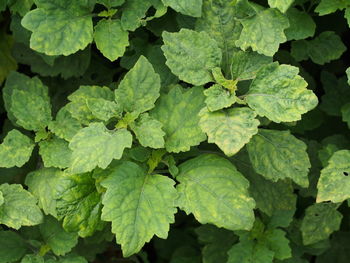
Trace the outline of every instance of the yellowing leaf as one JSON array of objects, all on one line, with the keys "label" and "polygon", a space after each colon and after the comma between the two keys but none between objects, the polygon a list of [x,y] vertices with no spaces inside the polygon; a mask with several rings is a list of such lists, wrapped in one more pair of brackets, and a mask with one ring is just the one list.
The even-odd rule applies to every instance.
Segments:
[{"label": "yellowing leaf", "polygon": [[68,142],[62,139],[55,137],[52,138],[48,140],[42,141],[39,144],[40,149],[39,150],[39,154],[41,155],[45,167],[67,168],[70,164],[71,155],[72,153],[68,146],[69,144]]},{"label": "yellowing leaf", "polygon": [[185,15],[196,17],[201,17],[202,9],[202,0],[163,0],[161,1],[165,4],[163,5],[169,6],[173,9]]},{"label": "yellowing leaf", "polygon": [[270,7],[279,9],[282,13],[285,13],[287,11],[294,1],[295,0],[268,0],[268,1]]}]

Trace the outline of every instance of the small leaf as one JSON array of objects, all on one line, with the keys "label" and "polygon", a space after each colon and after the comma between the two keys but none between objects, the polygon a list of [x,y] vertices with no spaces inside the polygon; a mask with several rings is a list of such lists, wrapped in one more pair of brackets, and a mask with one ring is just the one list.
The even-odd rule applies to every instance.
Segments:
[{"label": "small leaf", "polygon": [[39,153],[41,156],[43,160],[45,168],[46,167],[67,168],[70,164],[71,155],[72,153],[68,146],[69,144],[68,142],[62,139],[55,137],[45,141],[41,141],[39,144]]},{"label": "small leaf", "polygon": [[228,259],[227,263],[237,263],[239,262],[244,263],[248,263],[252,262],[257,263],[272,263],[273,261],[274,256],[274,252],[269,249],[265,246],[252,240],[246,240],[242,241],[238,242],[240,243],[234,245],[228,252]]},{"label": "small leaf", "polygon": [[269,5],[271,8],[275,8],[279,9],[282,13],[285,13],[293,3],[295,1],[293,0],[268,0]]},{"label": "small leaf", "polygon": [[211,111],[216,111],[225,108],[229,107],[236,102],[236,98],[235,94],[230,93],[228,90],[217,84],[214,84],[214,85],[204,91],[204,95],[206,96],[205,102],[210,112]]},{"label": "small leaf", "polygon": [[107,100],[102,98],[89,98],[86,100],[87,106],[93,115],[98,119],[105,121],[107,121],[114,117],[121,117],[122,110],[120,105],[112,101]]},{"label": "small leaf", "polygon": [[181,13],[185,15],[196,17],[201,17],[202,9],[202,0],[162,0],[165,6],[169,6],[176,11]]}]

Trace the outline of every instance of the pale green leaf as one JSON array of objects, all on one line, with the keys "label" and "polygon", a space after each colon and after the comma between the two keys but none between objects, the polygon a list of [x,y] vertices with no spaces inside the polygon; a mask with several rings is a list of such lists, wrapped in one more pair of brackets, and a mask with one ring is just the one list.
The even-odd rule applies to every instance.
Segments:
[{"label": "pale green leaf", "polygon": [[259,116],[264,116],[273,121],[278,123],[281,122],[296,121],[301,119],[301,115],[316,107],[318,100],[315,94],[310,90],[306,89],[308,83],[298,74],[300,70],[296,67],[288,65],[278,65],[278,63],[272,63],[261,68],[256,77],[251,84],[248,92],[245,98],[249,106],[257,112]]},{"label": "pale green leaf", "polygon": [[10,72],[17,69],[17,64],[16,60],[12,57],[11,51],[13,46],[13,42],[14,42],[12,37],[6,34],[2,30],[0,33],[0,84],[3,84],[2,83]]},{"label": "pale green leaf", "polygon": [[321,170],[320,178],[317,185],[318,192],[316,202],[330,201],[336,203],[341,202],[349,198],[350,198],[350,181],[348,176],[350,173],[350,150],[341,150],[336,152],[335,152],[328,162],[328,166]]},{"label": "pale green leaf", "polygon": [[16,233],[11,231],[0,231],[0,263],[6,263],[15,262],[21,259],[26,253],[27,249],[27,245],[23,239]]},{"label": "pale green leaf", "polygon": [[68,141],[70,141],[74,136],[82,127],[78,120],[72,117],[72,116],[68,110],[64,107],[58,111],[58,112],[55,120],[50,122],[48,126],[49,130],[52,132],[57,136]]},{"label": "pale green leaf", "polygon": [[201,17],[202,11],[202,1],[204,0],[162,0],[165,6],[169,6],[176,11],[181,13],[185,15],[196,17]]},{"label": "pale green leaf", "polygon": [[149,116],[148,113],[142,114],[135,123],[131,125],[131,127],[140,143],[142,146],[147,147],[155,148],[155,149],[164,147],[164,137],[165,133],[162,129],[162,125],[163,126],[161,122]]},{"label": "pale green leaf", "polygon": [[321,16],[333,13],[338,10],[341,10],[349,6],[350,6],[350,1],[348,0],[321,0],[320,4],[316,7],[315,12],[316,12]]},{"label": "pale green leaf", "polygon": [[4,198],[2,192],[0,192],[0,207],[4,202]]},{"label": "pale green leaf", "polygon": [[287,12],[286,14],[289,20],[290,26],[289,28],[288,28],[284,31],[286,35],[288,40],[298,40],[305,39],[309,37],[313,37],[315,33],[316,25],[311,16],[305,12],[299,10],[295,8],[290,8]]},{"label": "pale green leaf", "polygon": [[293,0],[268,0],[268,3],[271,8],[276,8],[282,12],[283,13],[285,13],[293,3],[295,1]]},{"label": "pale green leaf", "polygon": [[126,257],[138,252],[147,241],[148,243],[154,234],[161,238],[166,238],[169,230],[169,223],[174,223],[174,213],[176,212],[175,203],[177,196],[174,186],[175,182],[171,179],[165,176],[151,174],[153,175],[146,174],[144,170],[136,164],[131,162],[123,162],[115,167],[112,173],[101,183],[107,189],[102,201],[104,206],[102,212],[102,219],[108,221],[112,221],[112,232],[116,234],[118,243],[122,246],[123,255]]},{"label": "pale green leaf", "polygon": [[37,204],[36,198],[19,184],[2,184],[0,186],[0,190],[3,194],[4,202],[2,206],[0,206],[0,224],[3,224],[11,228],[18,229],[22,226],[30,226],[37,225],[42,223],[43,217],[42,213]]},{"label": "pale green leaf", "polygon": [[102,19],[97,24],[94,29],[94,40],[98,49],[100,50],[103,55],[111,61],[113,61],[117,59],[123,55],[127,46],[129,45],[128,36],[128,32],[123,30],[121,24],[120,20]]},{"label": "pale green leaf", "polygon": [[329,238],[330,235],[335,231],[339,230],[341,221],[343,217],[341,213],[337,211],[337,205],[327,203],[323,203],[317,204],[317,203],[308,207],[305,211],[305,215],[301,223],[301,231],[304,245],[310,245]]},{"label": "pale green leaf", "polygon": [[258,131],[258,127],[260,123],[256,118],[256,113],[252,110],[246,107],[235,108],[214,112],[210,112],[205,109],[202,110],[200,114],[200,120],[199,124],[202,130],[207,134],[209,143],[215,143],[227,156],[231,156],[237,153]]},{"label": "pale green leaf", "polygon": [[72,1],[68,0],[35,0],[36,8],[25,15],[22,21],[22,25],[27,29],[33,32],[30,39],[30,47],[36,51],[52,56],[55,55],[69,55],[83,49],[93,41],[93,30],[92,17],[90,13],[92,7],[89,1],[81,0]]},{"label": "pale green leaf", "polygon": [[57,208],[56,199],[59,188],[58,185],[59,185],[59,181],[62,176],[62,172],[58,169],[52,168],[43,168],[29,173],[26,177],[25,183],[28,187],[28,190],[39,200],[38,205],[43,210],[46,215],[51,215],[57,218],[57,213],[56,206]]},{"label": "pale green leaf", "polygon": [[91,112],[96,118],[104,121],[108,121],[110,119],[114,117],[120,117],[122,112],[121,106],[114,102],[101,98],[89,98],[86,100],[87,106],[88,108]]},{"label": "pale green leaf", "polygon": [[10,168],[15,166],[20,167],[24,165],[29,159],[35,146],[32,140],[17,130],[11,130],[4,139],[3,143],[0,144],[0,167]]},{"label": "pale green leaf", "polygon": [[140,56],[140,57],[132,69],[128,72],[120,83],[118,87],[115,91],[115,99],[122,107],[126,112],[134,112],[139,114],[143,112],[147,111],[153,108],[155,102],[159,96],[160,86],[160,78],[158,74],[154,72],[153,66],[149,62],[144,56]]},{"label": "pale green leaf", "polygon": [[68,142],[64,140],[57,137],[53,137],[53,138],[43,141],[42,140],[39,144],[39,153],[41,156],[45,167],[67,168],[70,164],[71,155],[72,153],[68,146],[69,144]]},{"label": "pale green leaf", "polygon": [[266,178],[275,182],[282,179],[291,178],[294,182],[303,187],[307,187],[309,183],[308,178],[308,173],[311,166],[308,155],[306,151],[307,146],[303,141],[299,140],[292,135],[291,135],[289,131],[281,131],[260,129],[258,134],[253,137],[247,145],[247,148],[254,170]]},{"label": "pale green leaf", "polygon": [[205,135],[199,127],[199,118],[198,114],[205,105],[204,102],[205,97],[203,93],[203,88],[199,87],[195,87],[184,91],[181,87],[177,86],[172,89],[168,93],[161,96],[154,110],[151,111],[150,116],[159,121],[163,124],[163,130],[165,133],[165,147],[167,151],[172,152],[189,151],[191,146],[195,146],[206,139]]},{"label": "pale green leaf", "polygon": [[269,8],[259,12],[255,15],[248,18],[242,20],[243,29],[241,34],[239,40],[236,41],[236,45],[240,47],[241,49],[246,50],[251,47],[253,51],[257,51],[260,55],[261,54],[268,56],[273,56],[278,50],[280,44],[286,42],[287,39],[283,31],[289,27],[289,23],[287,18],[281,14],[278,10]]},{"label": "pale green leaf", "polygon": [[73,247],[77,244],[78,240],[78,235],[75,233],[68,233],[62,228],[61,223],[52,217],[46,217],[43,224],[40,225],[40,232],[44,241],[51,249],[55,255],[59,256],[64,255],[71,251]]},{"label": "pale green leaf", "polygon": [[68,147],[72,150],[71,164],[69,170],[73,173],[84,173],[92,170],[98,166],[104,169],[110,164],[113,159],[121,159],[125,147],[126,148],[130,148],[132,143],[132,136],[130,132],[125,129],[121,129],[114,131],[109,130],[101,123],[92,123],[87,127],[80,130],[72,139]]},{"label": "pale green leaf", "polygon": [[265,246],[259,243],[257,243],[253,240],[246,240],[242,241],[238,242],[240,243],[234,245],[228,252],[228,259],[227,263],[272,263],[273,261],[274,256],[274,252],[269,249]]},{"label": "pale green leaf", "polygon": [[203,31],[199,32],[187,29],[182,29],[178,32],[174,33],[165,32],[162,34],[164,43],[162,49],[167,60],[166,64],[174,74],[184,81],[196,85],[201,85],[212,81],[211,70],[217,67],[220,67],[222,56],[221,51],[216,41],[211,38],[209,34]]},{"label": "pale green leaf", "polygon": [[204,95],[206,96],[205,102],[209,111],[216,111],[225,108],[229,107],[236,102],[236,97],[234,93],[231,93],[220,85],[216,84],[214,84],[214,85],[204,91]]},{"label": "pale green leaf", "polygon": [[215,40],[222,51],[222,61],[223,69],[226,73],[229,72],[229,68],[231,63],[233,53],[236,47],[235,41],[238,40],[242,29],[240,22],[235,19],[237,14],[240,9],[236,0],[204,0],[203,3],[202,16],[196,20],[195,27],[197,31],[204,31],[208,33],[212,39],[216,39]]},{"label": "pale green leaf", "polygon": [[223,227],[230,230],[249,230],[253,227],[254,217],[253,210],[255,206],[254,200],[249,196],[248,192],[249,182],[236,169],[234,165],[224,158],[211,154],[204,154],[185,162],[178,167],[180,171],[176,178],[181,183],[176,187],[180,195],[179,206],[188,214],[192,213],[201,224],[212,223],[219,227]]}]

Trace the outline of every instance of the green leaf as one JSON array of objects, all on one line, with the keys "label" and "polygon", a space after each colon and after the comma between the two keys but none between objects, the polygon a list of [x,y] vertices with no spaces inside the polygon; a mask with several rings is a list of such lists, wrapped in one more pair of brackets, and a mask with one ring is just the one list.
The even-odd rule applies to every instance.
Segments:
[{"label": "green leaf", "polygon": [[9,185],[8,183],[0,185],[0,191],[3,194],[4,202],[2,206],[0,206],[0,224],[3,224],[11,228],[18,229],[22,226],[31,226],[41,224],[43,219],[43,216],[41,211],[37,205],[37,201],[35,197],[30,193],[28,191],[24,190],[22,186],[18,184],[13,184]]},{"label": "green leaf", "polygon": [[272,62],[272,58],[250,51],[238,51],[233,53],[232,58],[232,62],[230,66],[231,73],[232,79],[243,80],[254,79],[257,73],[260,69],[262,67],[266,64],[270,64]]},{"label": "green leaf", "polygon": [[70,141],[74,136],[82,127],[78,120],[75,119],[65,107],[64,107],[59,110],[59,111],[56,116],[55,120],[50,122],[48,126],[49,130],[59,137],[68,141]]},{"label": "green leaf", "polygon": [[121,159],[125,147],[126,148],[130,148],[132,143],[132,136],[130,132],[125,129],[121,129],[114,131],[109,130],[101,123],[92,123],[87,127],[82,129],[74,136],[69,144],[69,147],[72,151],[71,164],[69,170],[73,173],[84,173],[92,170],[98,166],[104,169],[110,164],[113,159]]},{"label": "green leaf", "polygon": [[256,118],[255,120],[256,114],[254,111],[246,107],[236,108],[214,112],[210,112],[205,109],[201,111],[199,124],[201,128],[208,136],[208,142],[217,144],[220,149],[228,156],[231,156],[237,153],[258,131],[258,127],[260,123]]},{"label": "green leaf", "polygon": [[282,12],[283,13],[285,13],[293,3],[295,1],[293,0],[268,0],[268,3],[271,8],[276,8]]},{"label": "green leaf", "polygon": [[158,148],[163,148],[164,146],[164,137],[165,133],[162,129],[162,123],[157,120],[150,117],[148,113],[143,113],[135,123],[131,125],[131,128],[134,132],[141,145],[145,147],[149,147],[157,149]]},{"label": "green leaf", "polygon": [[42,141],[39,144],[39,153],[41,156],[45,167],[50,167],[65,168],[69,167],[72,153],[68,146],[69,143],[66,141],[57,137],[52,138],[48,140]]},{"label": "green leaf", "polygon": [[202,16],[196,20],[196,24],[195,27],[197,31],[204,31],[208,33],[211,38],[215,40],[222,51],[222,67],[227,74],[229,72],[229,68],[231,64],[232,56],[236,47],[235,42],[239,37],[242,29],[240,22],[235,19],[236,15],[238,14],[238,10],[241,10],[236,0],[204,0],[203,3]]},{"label": "green leaf", "polygon": [[28,190],[39,200],[38,205],[43,210],[46,215],[51,215],[57,218],[57,211],[56,209],[57,205],[56,200],[58,193],[59,187],[56,187],[59,185],[59,181],[62,176],[62,172],[58,169],[52,168],[44,168],[32,172],[27,175],[24,183],[28,186]]},{"label": "green leaf", "polygon": [[329,238],[330,235],[335,231],[339,230],[341,222],[343,217],[341,213],[337,211],[338,206],[333,204],[325,203],[321,203],[319,204],[314,204],[308,207],[305,211],[305,215],[302,220],[301,227],[301,231],[304,245],[310,245]]},{"label": "green leaf", "polygon": [[286,35],[288,40],[298,40],[305,39],[309,37],[313,37],[315,33],[316,25],[311,16],[305,12],[299,10],[295,8],[290,8],[287,12],[286,14],[289,20],[290,26],[289,28],[288,28],[284,31]]},{"label": "green leaf", "polygon": [[163,124],[163,130],[165,133],[165,147],[168,152],[177,152],[190,150],[190,147],[197,145],[206,139],[205,135],[199,127],[199,118],[198,114],[205,105],[204,102],[203,88],[199,87],[195,87],[184,91],[181,87],[177,86],[168,91],[170,92],[161,96],[156,106],[157,107],[150,112],[151,117],[159,121]]},{"label": "green leaf", "polygon": [[52,217],[46,217],[43,224],[40,225],[40,232],[44,241],[51,249],[55,255],[59,256],[64,255],[71,251],[73,247],[77,244],[78,240],[78,235],[75,233],[68,233],[62,228],[61,223]]},{"label": "green leaf", "polygon": [[343,53],[347,50],[340,37],[335,32],[331,31],[326,31],[321,33],[318,37],[308,41],[304,40],[293,42],[292,43],[291,55],[298,61],[305,60],[309,58],[316,64],[323,65],[333,60],[339,59]]},{"label": "green leaf", "polygon": [[349,6],[350,4],[350,2],[347,0],[321,0],[320,4],[316,7],[315,12],[316,12],[321,16],[333,13],[338,10],[341,10]]},{"label": "green leaf", "polygon": [[201,17],[202,11],[202,1],[204,0],[162,0],[165,6],[169,6],[176,11],[181,13],[185,15],[196,17]]},{"label": "green leaf", "polygon": [[188,214],[192,213],[199,222],[203,224],[208,223],[231,230],[249,230],[253,227],[254,217],[253,208],[255,207],[255,203],[248,193],[249,182],[236,169],[234,165],[224,158],[211,154],[204,154],[183,163],[178,167],[180,171],[176,178],[181,183],[176,187],[180,194],[179,207]]},{"label": "green leaf", "polygon": [[27,29],[33,32],[30,39],[30,47],[36,51],[52,56],[57,55],[63,55],[67,56],[85,48],[93,39],[93,30],[92,17],[90,12],[93,7],[88,1],[82,0],[73,1],[65,0],[36,0],[35,3],[37,8],[27,13],[22,20],[22,25]]},{"label": "green leaf", "polygon": [[265,116],[269,119],[275,122],[286,122],[301,120],[301,115],[316,107],[318,100],[315,94],[310,90],[306,89],[307,83],[302,77],[298,75],[299,69],[296,67],[288,65],[278,65],[278,63],[272,63],[260,69],[250,86],[249,91],[246,95],[245,99],[249,106],[256,111],[258,115]]},{"label": "green leaf", "polygon": [[94,39],[97,47],[105,57],[109,59],[110,61],[114,61],[123,55],[127,46],[129,45],[128,36],[128,32],[123,30],[121,24],[120,20],[102,19],[97,24],[94,29]]},{"label": "green leaf", "polygon": [[10,231],[0,231],[0,263],[6,263],[15,262],[21,259],[25,254],[27,250],[27,247],[25,242],[17,233]]},{"label": "green leaf", "polygon": [[76,175],[65,174],[60,176],[59,181],[59,187],[57,187],[56,203],[57,209],[57,216],[59,220],[63,219],[62,223],[65,230],[69,232],[77,232],[82,237],[91,236],[95,231],[100,229],[103,225],[100,219],[101,217],[101,211],[102,207],[100,194],[96,191],[95,181],[92,177],[92,173],[87,173]]},{"label": "green leaf", "polygon": [[107,189],[102,201],[104,206],[102,212],[102,219],[108,221],[112,221],[112,232],[116,234],[118,243],[122,246],[123,255],[126,257],[138,252],[147,241],[148,243],[154,234],[161,238],[166,238],[169,230],[169,223],[174,223],[174,213],[176,212],[175,203],[177,196],[174,186],[175,182],[171,179],[167,177],[159,175],[153,175],[146,174],[144,170],[136,164],[131,162],[122,162],[114,168],[112,173],[101,184]]},{"label": "green leaf", "polygon": [[112,7],[116,7],[121,5],[126,1],[124,0],[97,0],[97,3],[103,4],[104,6],[108,8],[108,9]]},{"label": "green leaf", "polygon": [[11,130],[6,136],[2,144],[0,144],[0,167],[10,168],[15,166],[20,167],[24,165],[30,158],[35,145],[32,140],[17,130]]},{"label": "green leaf", "polygon": [[215,40],[211,38],[209,34],[203,31],[199,32],[187,29],[182,29],[178,32],[174,33],[164,32],[162,35],[164,43],[162,49],[167,60],[166,64],[174,74],[184,81],[196,85],[200,85],[205,84],[213,80],[211,73],[211,70],[220,66],[222,57],[221,51]]},{"label": "green leaf", "polygon": [[24,16],[27,12],[29,12],[33,4],[33,0],[17,0],[13,1],[10,1],[9,6],[11,12],[16,14],[17,12],[20,16]]},{"label": "green leaf", "polygon": [[88,98],[86,101],[87,107],[96,118],[104,121],[108,121],[110,119],[114,117],[120,117],[122,112],[121,106],[114,102],[101,98]]},{"label": "green leaf", "polygon": [[140,56],[140,57],[134,66],[125,76],[119,85],[118,89],[115,90],[115,99],[119,105],[120,103],[125,112],[134,112],[138,114],[149,110],[153,108],[155,102],[159,96],[160,86],[160,78],[158,74],[154,72],[153,66],[149,62],[144,56]]},{"label": "green leaf", "polygon": [[236,102],[236,98],[235,94],[230,93],[228,90],[217,84],[214,84],[214,85],[204,91],[204,95],[206,96],[205,102],[209,111],[216,111],[225,108],[229,107]]},{"label": "green leaf", "polygon": [[153,0],[128,0],[123,6],[123,10],[121,18],[121,23],[124,30],[133,31],[142,25],[143,19],[146,15],[147,11],[152,5]]},{"label": "green leaf", "polygon": [[350,130],[350,103],[348,103],[346,104],[341,108],[342,120],[347,123],[347,124]]},{"label": "green leaf", "polygon": [[42,256],[33,254],[27,254],[26,256],[22,258],[21,263],[45,263],[44,258]]},{"label": "green leaf", "polygon": [[2,192],[0,192],[0,206],[3,205],[4,201],[4,198]]},{"label": "green leaf", "polygon": [[10,72],[17,69],[17,64],[16,60],[12,56],[11,52],[13,45],[13,38],[10,36],[1,31],[0,34],[0,84],[3,84],[2,83]]},{"label": "green leaf", "polygon": [[341,150],[334,153],[332,157],[329,159],[328,164],[325,168],[321,170],[321,174],[317,186],[318,192],[316,202],[330,201],[336,203],[341,202],[349,198],[350,198],[350,183],[348,175],[350,174],[350,150]]},{"label": "green leaf", "polygon": [[260,129],[258,134],[253,137],[247,145],[249,156],[255,171],[265,177],[265,178],[276,182],[281,179],[287,178],[291,178],[294,182],[303,187],[307,187],[309,183],[308,178],[308,173],[311,166],[308,155],[306,151],[307,146],[303,141],[299,140],[292,135],[291,135],[289,131],[281,131]]},{"label": "green leaf", "polygon": [[227,263],[248,263],[252,262],[257,263],[272,263],[273,261],[274,256],[274,252],[269,249],[265,246],[252,240],[244,240],[233,246],[228,252],[228,259]]},{"label": "green leaf", "polygon": [[281,260],[287,259],[291,257],[292,256],[291,252],[292,252],[290,247],[288,238],[286,238],[286,234],[283,230],[279,229],[270,229],[272,230],[267,230],[264,234],[262,242],[264,242],[269,249],[275,253],[274,258]]},{"label": "green leaf", "polygon": [[241,34],[239,40],[236,41],[236,45],[240,47],[241,49],[246,50],[251,47],[253,51],[257,51],[260,55],[261,54],[268,56],[273,56],[278,50],[280,44],[287,41],[287,39],[283,31],[289,27],[289,23],[287,18],[281,14],[278,10],[269,8],[259,12],[255,15],[248,18],[242,20],[243,29]]}]

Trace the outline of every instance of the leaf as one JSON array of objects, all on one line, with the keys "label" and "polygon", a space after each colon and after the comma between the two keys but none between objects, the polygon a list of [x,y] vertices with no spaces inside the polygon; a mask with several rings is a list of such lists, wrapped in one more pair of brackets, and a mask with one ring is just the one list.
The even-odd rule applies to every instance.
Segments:
[{"label": "leaf", "polygon": [[120,129],[116,131],[110,131],[101,123],[92,123],[87,127],[82,129],[74,136],[69,144],[69,147],[72,151],[71,164],[69,170],[73,173],[84,173],[92,170],[98,166],[104,169],[110,164],[113,159],[121,159],[125,147],[126,148],[130,148],[132,143],[132,135],[125,129]]},{"label": "leaf", "polygon": [[35,197],[27,191],[23,189],[22,185],[16,184],[10,184],[5,183],[5,184],[0,185],[0,191],[2,194],[4,199],[4,203],[0,207],[0,224],[3,224],[11,228],[18,229],[22,226],[31,226],[41,224],[43,219],[43,216],[41,211],[37,205],[37,201]]},{"label": "leaf", "polygon": [[224,158],[211,154],[204,154],[183,163],[178,167],[180,171],[176,178],[181,183],[176,187],[180,194],[179,207],[188,214],[192,213],[199,222],[203,224],[208,223],[231,230],[249,230],[253,227],[254,217],[253,208],[255,207],[255,203],[248,193],[249,182],[236,170],[234,165]]},{"label": "leaf", "polygon": [[350,161],[350,151],[346,150],[341,150],[334,153],[332,157],[329,159],[328,164],[325,168],[321,170],[321,174],[317,186],[318,192],[316,202],[320,202],[329,201],[336,203],[342,202],[350,197],[350,182],[348,176],[350,172],[349,159]]},{"label": "leaf", "polygon": [[238,14],[238,10],[242,10],[236,0],[203,0],[202,16],[196,20],[195,29],[198,31],[204,31],[208,33],[210,37],[216,41],[222,52],[222,67],[226,73],[228,73],[234,51],[236,48],[235,41],[239,38],[242,28],[241,24],[235,19]]},{"label": "leaf", "polygon": [[176,212],[175,203],[177,196],[174,186],[175,182],[171,179],[162,175],[146,174],[141,167],[134,163],[125,161],[116,166],[107,179],[101,183],[107,189],[102,201],[103,205],[102,216],[103,220],[112,222],[112,232],[116,234],[118,243],[121,244],[124,257],[127,257],[139,251],[147,241],[148,243],[154,234],[161,238],[166,238],[169,230],[169,223],[174,223],[174,213]]},{"label": "leaf", "polygon": [[82,127],[78,120],[72,117],[72,116],[65,106],[58,111],[58,112],[55,120],[50,122],[48,126],[49,130],[59,137],[68,141],[70,141],[74,136]]},{"label": "leaf", "polygon": [[20,167],[24,165],[30,158],[35,145],[31,139],[15,129],[8,132],[2,144],[0,144],[0,167],[10,168],[15,166]]},{"label": "leaf", "polygon": [[22,25],[27,29],[33,32],[30,39],[30,47],[36,51],[52,56],[57,55],[63,55],[67,56],[85,48],[85,47],[93,41],[93,31],[92,16],[89,14],[93,7],[89,2],[88,6],[88,1],[80,0],[76,1],[62,0],[37,0],[35,1],[37,8],[27,13],[22,20]]},{"label": "leaf", "polygon": [[58,194],[59,186],[58,188],[60,178],[62,177],[62,173],[59,169],[51,168],[44,168],[32,172],[27,175],[24,183],[28,186],[28,190],[38,199],[38,203],[39,207],[43,210],[46,215],[51,215],[57,218],[57,204],[56,199]]},{"label": "leaf", "polygon": [[101,198],[100,194],[97,192],[94,180],[91,173],[84,173],[86,174],[72,175],[63,174],[59,179],[59,187],[57,187],[56,203],[57,209],[57,215],[58,219],[62,220],[63,228],[69,232],[77,232],[80,237],[87,237],[92,235],[103,226],[103,225],[100,219],[102,207]]},{"label": "leaf", "polygon": [[315,11],[316,12],[321,16],[329,14],[334,12],[338,10],[341,10],[349,6],[349,4],[350,4],[348,0],[321,0],[321,1],[316,8]]},{"label": "leaf", "polygon": [[220,66],[222,57],[221,51],[216,41],[209,36],[205,31],[199,32],[187,29],[182,29],[178,32],[174,33],[164,32],[162,35],[164,43],[162,49],[167,60],[166,64],[174,74],[184,81],[194,85],[201,85],[212,81],[211,70]]},{"label": "leaf", "polygon": [[0,84],[3,84],[2,83],[10,72],[17,69],[17,64],[16,60],[12,56],[11,52],[13,45],[13,38],[10,36],[1,31],[0,34]]},{"label": "leaf", "polygon": [[260,69],[256,77],[251,84],[245,99],[249,106],[256,111],[258,115],[267,117],[269,119],[275,122],[287,122],[301,120],[301,115],[313,109],[317,105],[318,100],[315,94],[310,90],[306,89],[307,83],[302,77],[298,75],[299,69],[296,67],[288,65],[278,65],[278,63],[272,63]]},{"label": "leaf", "polygon": [[112,7],[116,7],[121,5],[126,1],[124,0],[97,0],[97,3],[103,4],[104,6],[108,8],[108,9]]},{"label": "leaf", "polygon": [[206,96],[205,102],[209,111],[216,111],[225,108],[229,107],[236,102],[236,98],[235,94],[230,93],[228,90],[217,84],[214,84],[214,85],[204,91],[204,95]]},{"label": "leaf", "polygon": [[291,135],[289,131],[281,131],[260,129],[258,134],[253,137],[247,145],[247,148],[251,162],[255,171],[271,181],[276,182],[279,180],[286,178],[291,178],[294,182],[303,187],[308,187],[309,182],[308,179],[308,173],[311,166],[308,155],[306,151],[307,146],[303,141],[299,140],[292,135]]},{"label": "leaf", "polygon": [[149,110],[153,108],[155,102],[159,96],[160,84],[160,78],[158,74],[154,70],[152,66],[144,56],[140,56],[140,57],[134,66],[125,76],[119,85],[118,89],[115,90],[115,99],[117,103],[121,104],[124,111],[129,112],[134,112],[138,114]]},{"label": "leaf", "polygon": [[257,263],[272,263],[273,261],[274,256],[274,252],[270,250],[265,246],[261,244],[257,243],[252,240],[246,240],[240,242],[232,247],[228,252],[228,259],[227,263],[248,263],[252,262]]},{"label": "leaf", "polygon": [[257,51],[260,55],[261,54],[268,56],[273,56],[278,50],[280,44],[287,41],[287,39],[283,31],[289,27],[288,19],[275,9],[270,8],[259,12],[255,15],[248,18],[242,20],[243,29],[239,39],[236,41],[236,45],[245,51],[250,47],[251,47],[253,51]]},{"label": "leaf", "polygon": [[146,16],[147,11],[152,5],[152,1],[150,0],[128,0],[123,7],[123,12],[121,18],[121,24],[123,29],[125,30],[132,31],[136,30],[139,26],[141,26],[143,18]]},{"label": "leaf", "polygon": [[26,256],[22,258],[21,263],[45,263],[44,258],[42,256],[34,254],[27,254]]},{"label": "leaf", "polygon": [[101,98],[88,98],[86,101],[87,107],[96,118],[105,121],[107,121],[114,117],[120,117],[122,112],[121,106],[114,102]]},{"label": "leaf", "polygon": [[276,8],[283,13],[285,13],[293,3],[295,1],[293,0],[268,0],[269,6],[272,8]]},{"label": "leaf", "polygon": [[3,205],[4,201],[4,198],[2,192],[0,192],[0,206]]},{"label": "leaf", "polygon": [[290,247],[289,246],[289,241],[287,237],[286,239],[286,234],[283,230],[279,229],[273,229],[271,230],[267,230],[264,234],[263,241],[270,250],[274,252],[274,258],[281,260],[287,259],[291,257],[292,256],[291,252],[292,252]]},{"label": "leaf", "polygon": [[231,156],[237,153],[258,131],[258,127],[260,123],[256,118],[256,113],[252,110],[246,107],[242,108],[235,108],[214,112],[210,112],[206,110],[202,110],[200,114],[200,120],[199,124],[201,128],[208,136],[208,142],[217,144],[220,149],[228,156]]},{"label": "leaf", "polygon": [[173,152],[177,153],[183,151],[188,151],[191,146],[195,146],[206,139],[205,135],[201,130],[199,126],[199,119],[198,114],[201,109],[205,106],[204,101],[203,88],[199,87],[195,87],[184,91],[181,87],[177,86],[172,89],[168,93],[161,96],[155,108],[150,112],[150,116],[159,121],[163,124],[163,130],[165,133],[165,147],[168,152]]},{"label": "leaf", "polygon": [[341,213],[337,211],[337,205],[327,203],[323,203],[317,204],[317,203],[308,207],[305,211],[305,215],[303,219],[301,225],[301,231],[304,245],[308,245],[316,243],[322,240],[328,239],[331,234],[335,231],[338,231],[343,217]]},{"label": "leaf", "polygon": [[50,167],[65,168],[69,167],[70,163],[71,155],[72,153],[68,146],[69,143],[66,141],[57,137],[54,137],[50,139],[45,141],[41,141],[39,144],[39,154],[41,155],[45,167]]},{"label": "leaf", "polygon": [[148,113],[143,113],[140,117],[135,123],[131,125],[131,128],[134,132],[141,145],[145,147],[149,147],[157,149],[158,148],[163,148],[164,146],[164,138],[165,133],[162,129],[162,123],[157,120],[150,117]]},{"label": "leaf", "polygon": [[165,6],[169,6],[176,11],[181,13],[185,15],[196,17],[201,17],[202,11],[202,1],[204,0],[162,0]]},{"label": "leaf", "polygon": [[77,244],[78,240],[78,235],[75,233],[69,233],[64,230],[61,225],[57,220],[52,217],[46,217],[43,224],[40,225],[40,232],[44,241],[51,249],[55,255],[59,256],[64,255],[71,251],[73,247]]},{"label": "leaf", "polygon": [[98,49],[102,52],[101,53],[111,61],[114,61],[123,55],[127,46],[129,45],[128,36],[128,32],[123,30],[121,24],[120,20],[102,19],[97,24],[94,29],[94,40]]},{"label": "leaf", "polygon": [[25,242],[17,233],[10,231],[0,231],[0,263],[8,263],[17,261],[21,259],[25,254],[27,250],[27,247]]},{"label": "leaf", "polygon": [[347,124],[350,129],[350,103],[345,104],[341,109],[342,119],[342,120],[347,123]]},{"label": "leaf", "polygon": [[298,40],[305,39],[309,37],[313,37],[315,33],[316,25],[311,16],[305,12],[299,10],[295,8],[290,8],[286,13],[287,16],[289,20],[290,26],[289,28],[288,28],[284,31],[286,36],[288,40]]}]

